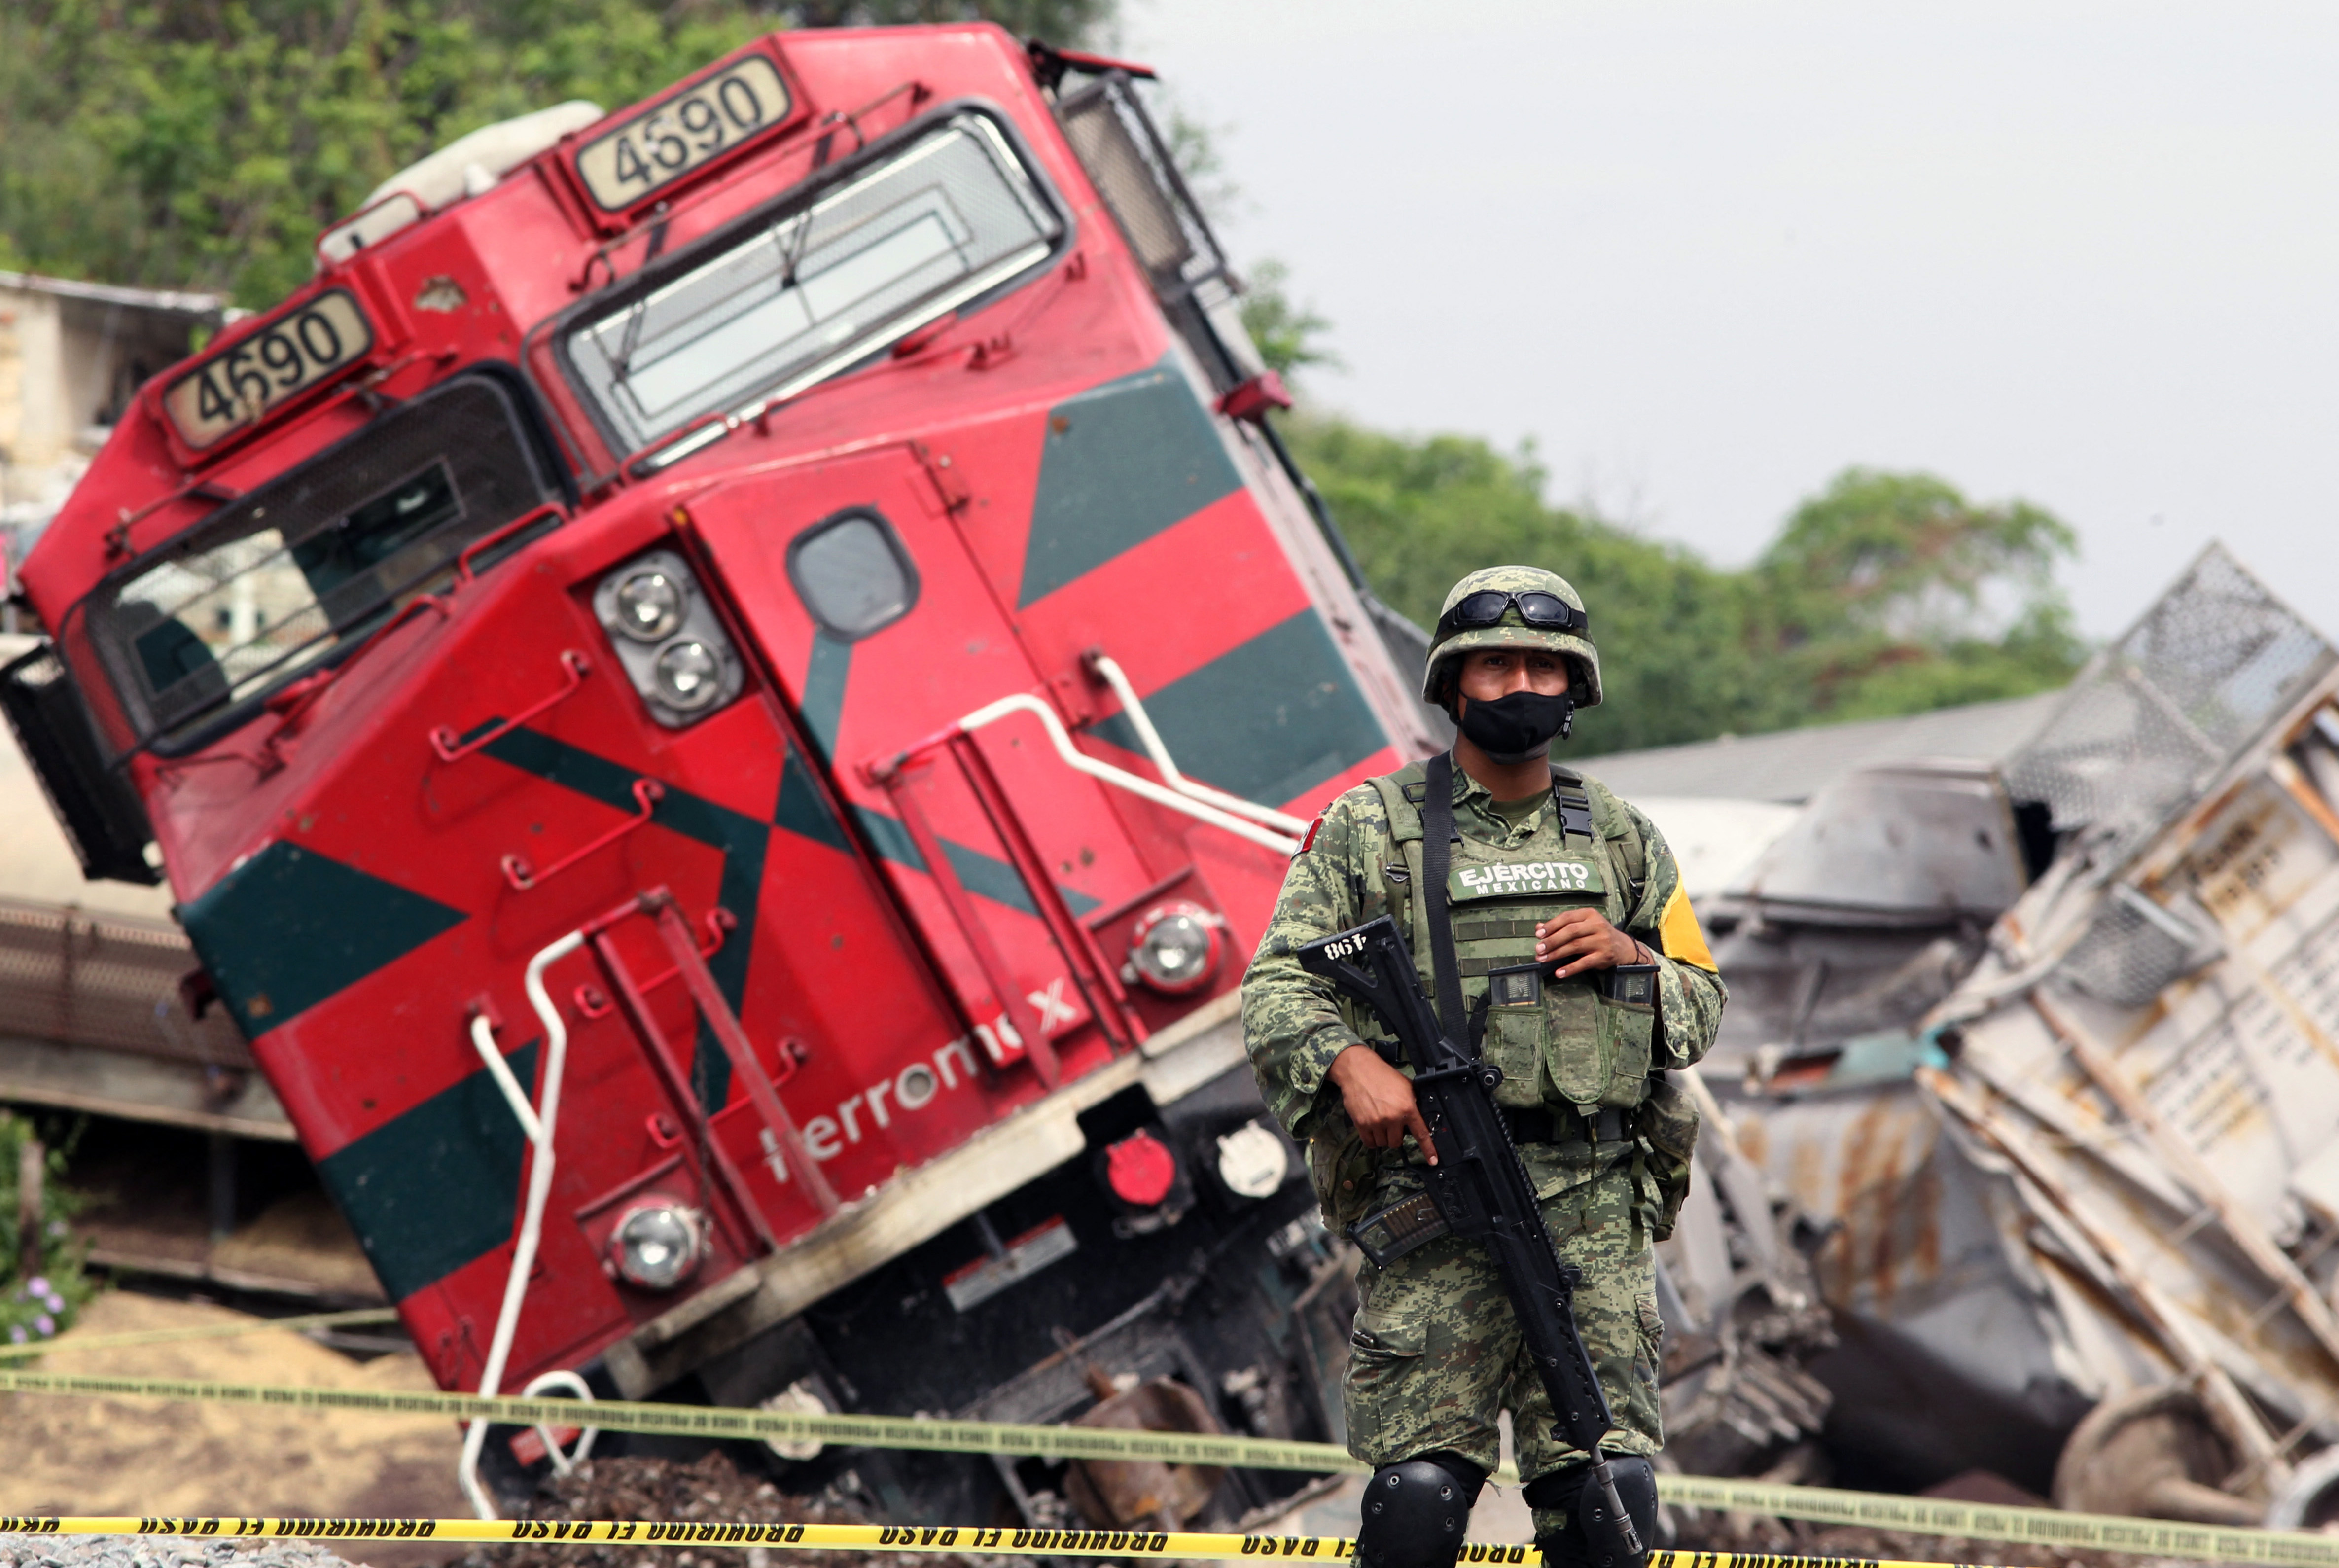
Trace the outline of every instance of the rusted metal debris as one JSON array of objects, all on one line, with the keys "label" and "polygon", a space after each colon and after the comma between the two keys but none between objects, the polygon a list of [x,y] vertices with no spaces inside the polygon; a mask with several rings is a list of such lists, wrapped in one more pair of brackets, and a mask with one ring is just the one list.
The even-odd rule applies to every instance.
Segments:
[{"label": "rusted metal debris", "polygon": [[2339,1505],[2339,655],[2221,548],[2214,547],[2070,688],[2035,739],[2003,767],[1925,761],[1860,771],[1822,794],[1709,916],[1734,998],[1708,1073],[1736,1124],[1740,1147],[1791,1211],[1820,1233],[1812,1267],[1841,1339],[1811,1367],[1836,1398],[1829,1435],[1889,1477],[1919,1485],[1978,1464],[2091,1511],[2315,1524]]},{"label": "rusted metal debris", "polygon": [[1964,1162],[1912,1077],[1924,1045],[1910,1027],[1950,993],[1980,956],[1990,923],[2029,880],[2019,823],[1989,764],[1936,758],[1858,768],[1822,792],[1706,915],[1733,997],[1704,1075],[1735,1127],[1737,1145],[1787,1228],[1787,1251],[1808,1247],[1816,1328],[1797,1339],[1791,1359],[1817,1389],[1831,1448],[1865,1456],[1879,1484],[1924,1484],[1980,1464],[2044,1491],[2060,1435],[2085,1407],[2082,1401],[2024,1409],[2030,1383],[2052,1366],[2033,1350],[1967,1373],[1939,1369],[2015,1307],[1989,1275],[2004,1244],[1986,1182]]},{"label": "rusted metal debris", "polygon": [[1668,1463],[1695,1474],[1745,1474],[1821,1432],[1832,1395],[1801,1363],[1835,1342],[1829,1317],[1807,1258],[1796,1244],[1794,1217],[1774,1207],[1762,1171],[1739,1146],[1731,1122],[1697,1074],[1684,1074],[1704,1113],[1692,1187],[1673,1237],[1660,1247],[1661,1313],[1667,1324],[1662,1392]]}]

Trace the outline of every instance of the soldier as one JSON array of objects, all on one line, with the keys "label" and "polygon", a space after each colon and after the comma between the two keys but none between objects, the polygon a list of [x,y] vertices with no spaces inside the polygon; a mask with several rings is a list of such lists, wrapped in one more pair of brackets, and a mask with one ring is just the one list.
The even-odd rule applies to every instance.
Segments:
[{"label": "soldier", "polygon": [[[1436,942],[1446,941],[1477,1048],[1504,1072],[1496,1095],[1563,1260],[1582,1269],[1574,1314],[1617,1424],[1604,1445],[1644,1543],[1655,1523],[1653,1456],[1663,1445],[1657,1393],[1659,1336],[1651,1243],[1667,1234],[1685,1188],[1696,1119],[1687,1095],[1663,1075],[1698,1061],[1714,1039],[1726,994],[1663,837],[1648,818],[1602,786],[1548,761],[1549,742],[1568,734],[1574,708],[1602,701],[1600,667],[1580,596],[1553,572],[1506,566],[1468,575],[1447,595],[1430,647],[1424,695],[1456,720],[1453,752],[1347,790],[1323,812],[1296,857],[1242,988],[1248,1050],[1266,1102],[1307,1149],[1327,1223],[1340,1229],[1422,1188],[1421,1168],[1436,1158],[1400,1055],[1372,1016],[1300,968],[1295,948],[1387,912],[1396,920],[1433,998]],[[1575,1514],[1590,1457],[1563,1442],[1494,1263],[1480,1243],[1449,1234],[1362,1274],[1344,1394],[1351,1453],[1372,1466],[1357,1553],[1362,1568],[1446,1568],[1463,1540],[1470,1506],[1498,1459],[1497,1410],[1508,1408],[1539,1546],[1554,1568],[1629,1568],[1596,1559]],[[1442,814],[1453,823],[1444,932],[1433,931],[1423,880],[1424,818]],[[1535,962],[1550,966],[1526,1004],[1489,1000],[1487,971]],[[1606,971],[1623,964],[1654,966],[1656,1003],[1630,1005]],[[1450,814],[1424,804],[1440,778],[1450,789]]]}]

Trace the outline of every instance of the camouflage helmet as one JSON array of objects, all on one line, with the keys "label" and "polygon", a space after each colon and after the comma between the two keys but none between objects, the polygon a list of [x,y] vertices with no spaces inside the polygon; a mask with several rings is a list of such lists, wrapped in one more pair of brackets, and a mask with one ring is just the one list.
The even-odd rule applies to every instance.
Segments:
[{"label": "camouflage helmet", "polygon": [[[1485,568],[1464,577],[1446,596],[1429,649],[1423,694],[1425,701],[1451,708],[1440,688],[1455,663],[1473,650],[1499,647],[1536,648],[1565,656],[1571,667],[1571,691],[1578,709],[1599,705],[1603,696],[1598,654],[1592,640],[1581,596],[1564,577],[1542,568],[1513,565]],[[1490,590],[1512,594],[1538,592],[1554,596],[1574,609],[1578,625],[1569,630],[1529,626],[1515,603],[1506,606],[1497,625],[1475,627],[1455,626],[1451,619],[1457,606],[1469,597]]]}]

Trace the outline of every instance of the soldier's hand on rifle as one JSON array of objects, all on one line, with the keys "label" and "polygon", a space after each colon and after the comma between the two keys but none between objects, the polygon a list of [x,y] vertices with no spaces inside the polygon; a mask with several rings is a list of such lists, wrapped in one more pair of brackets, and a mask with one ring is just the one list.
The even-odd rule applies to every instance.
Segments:
[{"label": "soldier's hand on rifle", "polygon": [[1327,1076],[1340,1089],[1346,1109],[1367,1149],[1398,1149],[1407,1132],[1415,1138],[1432,1165],[1438,1163],[1434,1142],[1418,1109],[1412,1081],[1367,1046],[1349,1046],[1335,1058]]},{"label": "soldier's hand on rifle", "polygon": [[1554,975],[1564,978],[1616,966],[1648,962],[1641,944],[1616,928],[1597,910],[1584,908],[1569,911],[1537,926],[1537,962],[1563,961]]}]

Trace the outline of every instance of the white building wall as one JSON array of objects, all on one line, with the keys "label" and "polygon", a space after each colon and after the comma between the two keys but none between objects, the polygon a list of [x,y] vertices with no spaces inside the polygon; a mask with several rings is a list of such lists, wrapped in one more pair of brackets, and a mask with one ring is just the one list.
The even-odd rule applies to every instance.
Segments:
[{"label": "white building wall", "polygon": [[25,289],[0,288],[0,459],[8,464],[1,502],[33,498],[26,487],[37,473],[54,467],[64,455],[70,430],[64,396],[64,337],[60,301],[52,296]]},{"label": "white building wall", "polygon": [[106,435],[124,388],[185,358],[193,328],[219,324],[228,314],[212,296],[168,293],[14,273],[0,273],[0,543],[13,560],[61,506]]}]

